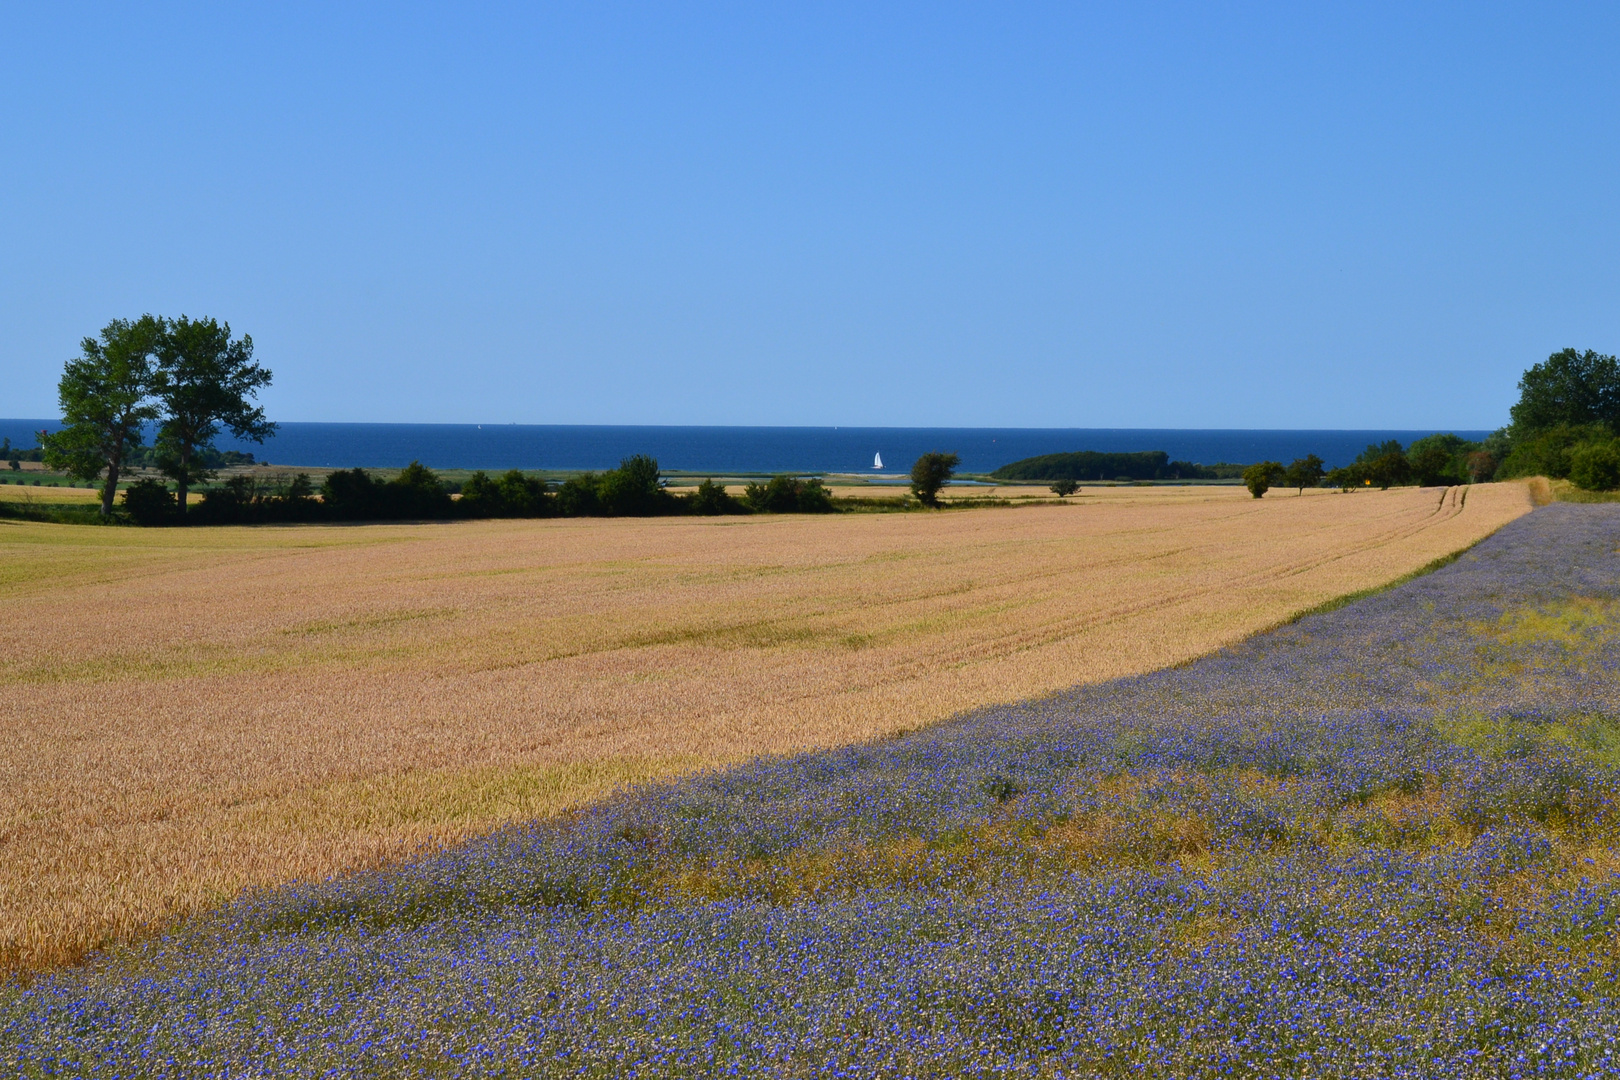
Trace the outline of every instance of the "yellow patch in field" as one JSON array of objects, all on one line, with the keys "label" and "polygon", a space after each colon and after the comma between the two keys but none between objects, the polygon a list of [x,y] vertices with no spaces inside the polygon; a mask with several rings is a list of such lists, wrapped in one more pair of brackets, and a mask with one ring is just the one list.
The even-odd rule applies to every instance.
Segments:
[{"label": "yellow patch in field", "polygon": [[1572,648],[1587,648],[1610,639],[1620,627],[1620,602],[1609,598],[1577,597],[1555,603],[1506,612],[1491,630],[1496,640],[1508,645],[1556,642]]}]

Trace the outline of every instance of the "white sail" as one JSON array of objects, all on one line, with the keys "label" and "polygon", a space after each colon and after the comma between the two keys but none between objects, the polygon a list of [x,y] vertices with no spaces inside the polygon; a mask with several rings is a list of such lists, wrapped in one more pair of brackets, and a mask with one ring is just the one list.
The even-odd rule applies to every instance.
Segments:
[{"label": "white sail", "polygon": [[875,469],[882,469],[883,465],[880,453],[875,453],[873,467]]}]

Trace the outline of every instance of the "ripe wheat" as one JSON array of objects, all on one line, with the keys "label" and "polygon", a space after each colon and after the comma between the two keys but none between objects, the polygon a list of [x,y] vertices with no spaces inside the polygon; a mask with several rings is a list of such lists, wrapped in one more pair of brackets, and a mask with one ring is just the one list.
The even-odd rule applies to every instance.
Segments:
[{"label": "ripe wheat", "polygon": [[920,514],[708,519],[517,521],[400,526],[155,530],[0,524],[0,640],[6,660],[0,681],[0,968],[43,969],[256,886],[325,876],[576,804],[621,784],[760,754],[836,744],[915,727],[980,704],[1008,701],[1186,661],[1348,592],[1384,583],[1466,546],[1531,508],[1524,484],[1467,489],[1281,494],[1257,502],[1233,488],[1119,489],[1057,505]]}]

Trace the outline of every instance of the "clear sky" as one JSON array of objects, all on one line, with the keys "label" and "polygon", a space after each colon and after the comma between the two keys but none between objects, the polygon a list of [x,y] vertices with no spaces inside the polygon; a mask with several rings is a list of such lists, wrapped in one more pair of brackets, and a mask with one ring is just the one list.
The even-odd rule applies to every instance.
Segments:
[{"label": "clear sky", "polygon": [[263,400],[279,420],[1024,426],[1491,428],[1503,423],[1521,370],[1564,345],[1620,352],[1620,5],[879,4],[843,5],[407,4],[4,5],[0,10],[0,416],[52,416],[60,364],[109,317],[211,314],[250,334],[276,381]]}]

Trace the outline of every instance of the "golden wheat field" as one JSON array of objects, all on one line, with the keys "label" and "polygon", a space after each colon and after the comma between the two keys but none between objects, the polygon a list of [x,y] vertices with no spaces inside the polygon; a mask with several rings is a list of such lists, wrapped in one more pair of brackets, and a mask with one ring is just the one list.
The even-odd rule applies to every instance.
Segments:
[{"label": "golden wheat field", "polygon": [[930,513],[704,519],[518,521],[415,525],[144,530],[0,522],[0,683],[0,964],[13,971],[48,967],[254,886],[341,872],[591,798],[619,784],[769,752],[846,742],[927,723],[967,708],[1159,667],[1207,652],[1332,598],[1391,580],[1472,543],[1532,507],[1525,484],[1467,489],[1276,493],[1258,502],[1238,488],[1093,489],[1066,504]]}]

